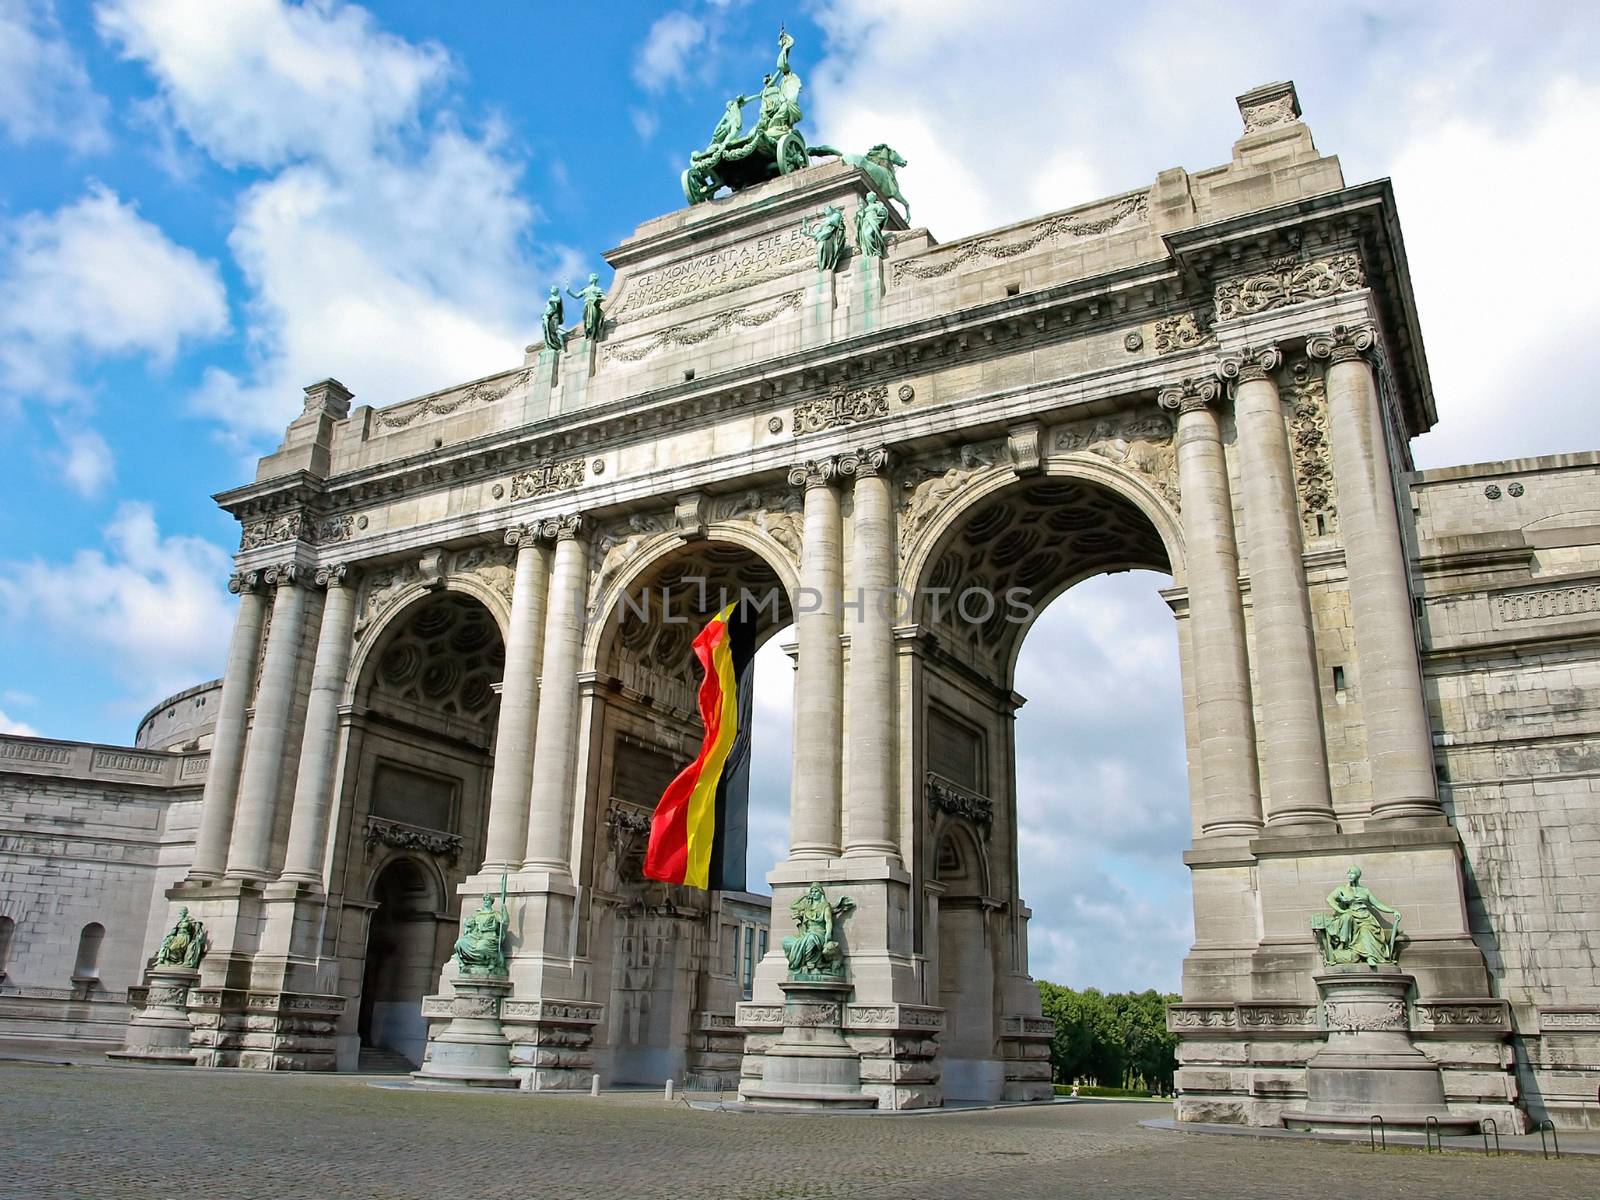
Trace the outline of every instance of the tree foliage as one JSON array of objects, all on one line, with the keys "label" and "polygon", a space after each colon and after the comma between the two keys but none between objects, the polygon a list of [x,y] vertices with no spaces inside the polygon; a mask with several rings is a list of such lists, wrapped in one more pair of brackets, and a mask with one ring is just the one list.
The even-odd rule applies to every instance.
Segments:
[{"label": "tree foliage", "polygon": [[1053,1080],[1060,1083],[1085,1082],[1107,1087],[1141,1088],[1170,1093],[1176,1068],[1176,1037],[1166,1031],[1166,1006],[1180,998],[1150,989],[1140,993],[1103,993],[1093,987],[1081,991],[1044,981],[1038,981],[1044,1015],[1056,1023],[1051,1049]]}]

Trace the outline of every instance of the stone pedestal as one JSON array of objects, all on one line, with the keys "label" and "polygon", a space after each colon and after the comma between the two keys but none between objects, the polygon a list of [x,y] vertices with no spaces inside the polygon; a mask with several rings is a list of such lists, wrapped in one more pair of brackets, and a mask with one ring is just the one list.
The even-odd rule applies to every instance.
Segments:
[{"label": "stone pedestal", "polygon": [[765,1051],[761,1082],[744,1084],[739,1097],[756,1107],[811,1109],[874,1108],[877,1098],[862,1093],[860,1056],[844,1038],[845,1005],[854,988],[841,981],[811,981],[789,980],[779,984],[785,994],[783,1035]]},{"label": "stone pedestal", "polygon": [[1291,1129],[1330,1131],[1366,1126],[1376,1114],[1388,1128],[1422,1128],[1434,1117],[1444,1133],[1463,1133],[1475,1130],[1477,1120],[1448,1114],[1440,1068],[1412,1044],[1407,1001],[1414,977],[1395,969],[1351,965],[1315,975],[1328,1034],[1327,1044],[1307,1061],[1307,1105],[1303,1111],[1285,1113],[1281,1120]]},{"label": "stone pedestal", "polygon": [[164,966],[149,969],[144,1004],[130,1017],[124,1046],[121,1050],[108,1052],[107,1057],[115,1061],[145,1065],[193,1066],[198,1058],[191,1048],[191,1025],[187,1012],[189,992],[200,980],[199,970],[184,967]]},{"label": "stone pedestal", "polygon": [[501,1025],[501,1004],[513,987],[507,978],[463,976],[455,980],[451,1003],[452,1018],[448,1026],[431,1040],[423,1068],[411,1074],[418,1083],[517,1088],[521,1082],[510,1070],[510,1044]]}]

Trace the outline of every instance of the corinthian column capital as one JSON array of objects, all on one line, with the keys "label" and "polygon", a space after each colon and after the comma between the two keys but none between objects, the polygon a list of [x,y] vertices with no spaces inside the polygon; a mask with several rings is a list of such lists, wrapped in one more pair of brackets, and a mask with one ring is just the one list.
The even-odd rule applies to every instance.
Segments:
[{"label": "corinthian column capital", "polygon": [[291,586],[298,582],[301,574],[301,568],[293,561],[269,566],[263,572],[263,583],[269,587],[280,587]]},{"label": "corinthian column capital", "polygon": [[578,539],[586,534],[585,521],[582,515],[574,513],[554,516],[543,521],[540,527],[541,536],[554,541],[564,541]]},{"label": "corinthian column capital", "polygon": [[327,589],[334,589],[348,586],[353,581],[349,564],[341,562],[322,566],[317,569],[314,576],[314,580],[317,586]]},{"label": "corinthian column capital", "polygon": [[1233,383],[1242,383],[1263,380],[1282,365],[1283,357],[1281,350],[1275,344],[1262,347],[1248,348],[1219,356],[1217,370],[1220,377]]},{"label": "corinthian column capital", "polygon": [[1158,402],[1161,407],[1182,414],[1201,409],[1216,402],[1221,390],[1219,382],[1216,378],[1192,377],[1180,380],[1163,387],[1158,394]]},{"label": "corinthian column capital", "polygon": [[840,461],[837,456],[820,459],[808,460],[791,468],[788,474],[789,485],[808,489],[829,486],[840,476]]},{"label": "corinthian column capital", "polygon": [[1332,364],[1364,357],[1374,350],[1376,343],[1376,331],[1370,323],[1350,326],[1336,325],[1329,332],[1313,334],[1307,338],[1306,347],[1308,355],[1314,359],[1328,359]]},{"label": "corinthian column capital", "polygon": [[504,543],[509,546],[520,547],[526,544],[531,545],[539,540],[541,528],[538,522],[531,524],[514,524],[505,529],[503,536]]},{"label": "corinthian column capital", "polygon": [[860,449],[843,455],[838,462],[838,470],[841,475],[858,478],[868,478],[887,473],[891,463],[891,452],[885,447],[879,446]]}]

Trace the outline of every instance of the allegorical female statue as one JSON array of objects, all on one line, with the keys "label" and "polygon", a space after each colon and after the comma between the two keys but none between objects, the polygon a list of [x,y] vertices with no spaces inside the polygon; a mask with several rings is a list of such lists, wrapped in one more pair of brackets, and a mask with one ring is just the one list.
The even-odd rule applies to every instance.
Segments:
[{"label": "allegorical female statue", "polygon": [[585,287],[578,292],[573,292],[568,284],[567,293],[572,299],[583,301],[583,328],[586,336],[591,342],[598,340],[604,321],[602,306],[605,291],[598,285],[598,275],[592,272]]},{"label": "allegorical female statue", "polygon": [[845,220],[843,211],[830,203],[816,219],[818,223],[813,226],[803,220],[800,227],[801,233],[815,241],[817,246],[817,262],[819,270],[830,271],[835,269],[845,243]]},{"label": "allegorical female statue", "polygon": [[205,938],[203,924],[191,917],[187,906],[182,906],[174,927],[165,935],[150,964],[153,967],[172,966],[193,969],[197,968],[205,952]]},{"label": "allegorical female statue", "polygon": [[856,212],[856,239],[858,248],[865,257],[883,257],[887,251],[884,231],[889,215],[889,209],[875,192],[868,192],[864,202]]},{"label": "allegorical female statue", "polygon": [[843,978],[843,956],[835,935],[835,922],[856,908],[853,900],[846,896],[831,906],[819,883],[813,883],[808,890],[789,907],[800,931],[797,935],[784,938],[782,944],[792,980],[822,980]]},{"label": "allegorical female statue", "polygon": [[506,877],[503,873],[498,909],[493,894],[484,895],[481,907],[463,921],[461,936],[454,943],[454,958],[461,973],[468,975],[505,975],[506,969],[503,942],[508,923],[506,903]]},{"label": "allegorical female statue", "polygon": [[564,307],[559,287],[552,285],[542,319],[542,333],[545,347],[559,352],[565,349],[566,333],[562,327],[564,322]]},{"label": "allegorical female statue", "polygon": [[[1359,867],[1353,865],[1349,870],[1346,883],[1329,894],[1328,903],[1333,912],[1318,914],[1312,918],[1311,924],[1326,964],[1331,966],[1364,962],[1372,966],[1396,964],[1397,958],[1396,944],[1401,924],[1400,912],[1377,899],[1370,890],[1360,884],[1362,873]],[[1385,926],[1379,914],[1393,916],[1393,926]]]}]

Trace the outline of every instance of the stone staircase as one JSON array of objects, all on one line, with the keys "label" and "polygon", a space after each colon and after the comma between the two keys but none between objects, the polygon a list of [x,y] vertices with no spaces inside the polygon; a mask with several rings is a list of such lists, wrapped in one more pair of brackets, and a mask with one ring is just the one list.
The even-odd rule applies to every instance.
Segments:
[{"label": "stone staircase", "polygon": [[403,1055],[387,1048],[362,1046],[360,1050],[357,1067],[357,1073],[386,1075],[405,1075],[416,1069],[416,1065]]}]

